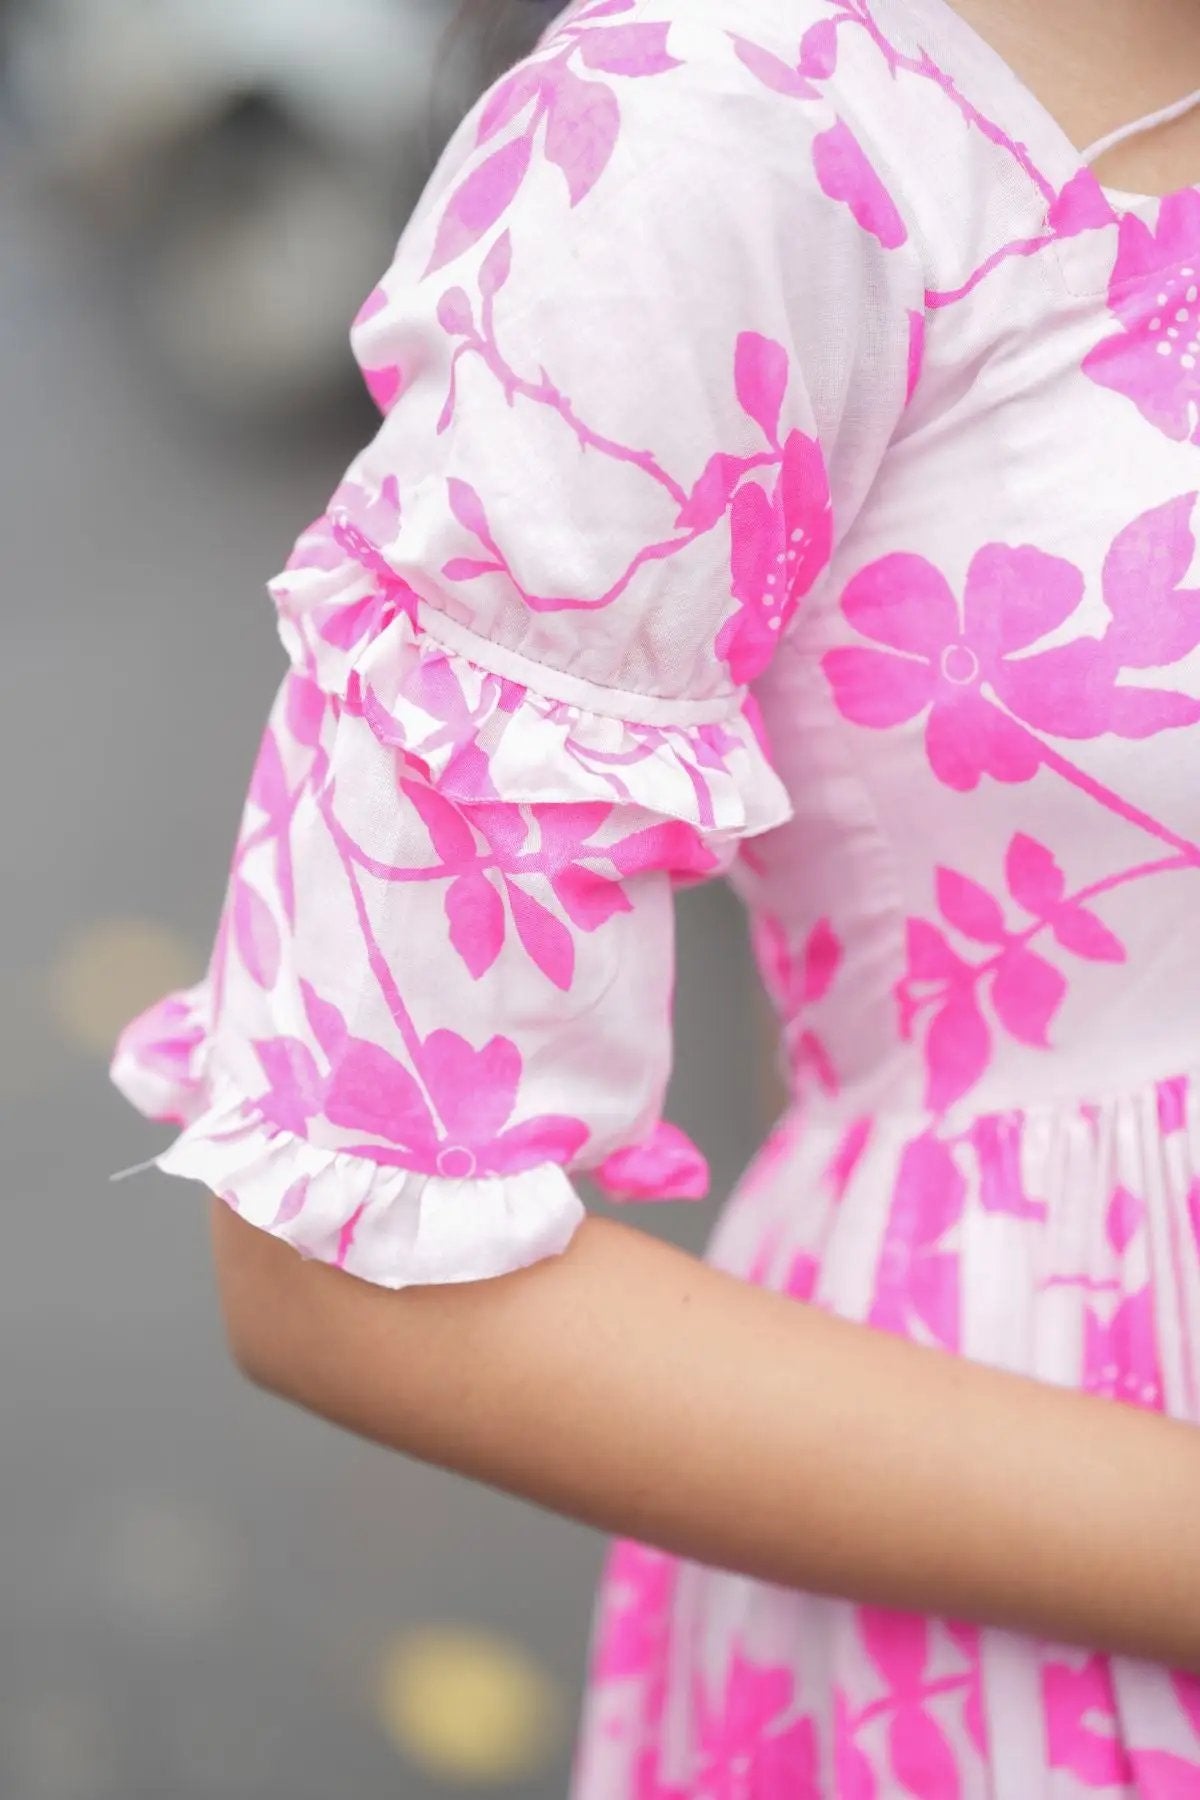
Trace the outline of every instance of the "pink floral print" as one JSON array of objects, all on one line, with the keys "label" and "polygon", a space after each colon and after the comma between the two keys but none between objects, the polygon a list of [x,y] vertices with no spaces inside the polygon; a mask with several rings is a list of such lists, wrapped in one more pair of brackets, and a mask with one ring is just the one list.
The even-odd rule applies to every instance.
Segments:
[{"label": "pink floral print", "polygon": [[1109,304],[1119,329],[1096,344],[1083,358],[1082,367],[1087,376],[1131,400],[1151,425],[1173,439],[1200,443],[1200,268],[1195,249],[1200,235],[1200,187],[1169,196],[1163,201],[1155,228],[1133,215],[1121,220],[1118,252],[1112,270]]},{"label": "pink floral print", "polygon": [[[268,585],[287,662],[251,773],[206,977],[131,1020],[114,1050],[113,1079],[142,1112],[179,1128],[156,1166],[199,1181],[295,1251],[387,1288],[486,1279],[565,1252],[585,1214],[585,1182],[616,1202],[702,1198],[710,1184],[705,1152],[670,1120],[675,890],[727,876],[743,901],[790,1098],[715,1220],[705,1259],[785,1297],[933,1347],[1200,1424],[1200,1103],[1197,1099],[1200,661],[1198,520],[1200,188],[1130,204],[1101,186],[1033,95],[943,0],[703,0],[573,0],[463,118],[350,335],[380,423]],[[788,1590],[617,1538],[601,1579],[569,1800],[981,1800],[990,1795],[1190,1797],[1200,1783],[1200,1683],[1183,1673],[983,1628]]]},{"label": "pink floral print", "polygon": [[[1062,645],[1026,654],[1077,614],[1086,589],[1080,569],[1030,546],[985,545],[971,558],[960,612],[948,582],[926,558],[895,552],[860,570],[843,589],[840,606],[852,627],[887,650],[840,647],[828,651],[823,663],[843,716],[858,724],[885,729],[924,716],[926,753],[933,773],[949,787],[968,792],[986,775],[1010,783],[1030,781],[1044,760],[1036,733],[1079,739],[1110,733],[1135,739],[1200,720],[1200,703],[1187,694],[1117,683],[1123,664],[1140,668],[1174,660],[1200,643],[1200,616],[1193,591],[1178,591],[1196,545],[1187,521],[1197,497],[1191,493],[1136,519],[1114,539],[1104,563],[1103,598],[1112,620],[1103,637],[1081,635]],[[1163,600],[1179,597],[1187,611],[1173,624],[1145,619],[1146,586],[1157,592],[1162,577]]]}]

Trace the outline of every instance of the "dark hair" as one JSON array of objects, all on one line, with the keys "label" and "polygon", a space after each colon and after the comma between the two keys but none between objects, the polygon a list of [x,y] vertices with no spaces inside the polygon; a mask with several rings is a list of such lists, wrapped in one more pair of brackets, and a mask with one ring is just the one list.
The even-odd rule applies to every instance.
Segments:
[{"label": "dark hair", "polygon": [[446,43],[452,43],[465,31],[475,36],[480,67],[486,81],[492,80],[530,48],[538,35],[553,16],[562,9],[567,0],[462,0],[447,31]]}]

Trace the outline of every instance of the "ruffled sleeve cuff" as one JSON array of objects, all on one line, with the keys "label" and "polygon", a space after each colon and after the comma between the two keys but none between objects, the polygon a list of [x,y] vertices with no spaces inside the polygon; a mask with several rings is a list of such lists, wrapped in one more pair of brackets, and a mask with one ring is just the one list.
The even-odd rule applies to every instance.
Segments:
[{"label": "ruffled sleeve cuff", "polygon": [[[401,1168],[352,1152],[320,1147],[266,1119],[256,1105],[210,1071],[210,1028],[207,983],[165,997],[130,1023],[119,1038],[109,1072],[117,1089],[144,1116],[184,1127],[168,1148],[142,1164],[114,1173],[113,1181],[150,1168],[201,1183],[248,1221],[290,1245],[299,1253],[390,1289],[482,1279],[515,1270],[564,1251],[587,1212],[567,1169],[551,1161],[514,1173],[454,1176]],[[611,1200],[700,1199],[709,1191],[708,1166],[701,1152],[679,1128],[661,1119],[642,1142],[617,1150],[587,1174]]]},{"label": "ruffled sleeve cuff", "polygon": [[321,1148],[268,1120],[227,1082],[208,1076],[204,986],[167,997],[130,1024],[119,1040],[110,1072],[115,1085],[138,1110],[161,1121],[185,1124],[167,1149],[134,1169],[117,1171],[114,1180],[148,1167],[201,1182],[245,1219],[291,1245],[301,1256],[324,1262],[392,1290],[416,1284],[470,1281],[512,1271],[564,1250],[586,1213],[567,1170],[551,1161],[517,1173],[464,1176],[433,1174],[383,1164],[357,1153]]}]

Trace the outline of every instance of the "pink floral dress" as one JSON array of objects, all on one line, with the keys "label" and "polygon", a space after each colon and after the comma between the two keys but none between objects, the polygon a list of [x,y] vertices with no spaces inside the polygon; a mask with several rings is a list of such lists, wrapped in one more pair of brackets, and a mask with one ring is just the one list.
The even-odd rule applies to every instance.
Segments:
[{"label": "pink floral dress", "polygon": [[[1193,953],[1200,899],[1200,186],[1154,200],[1105,189],[1038,100],[943,0],[577,0],[462,120],[352,334],[383,423],[270,585],[289,662],[255,764],[207,979],[155,1005],[121,1034],[112,1076],[139,1109],[183,1128],[157,1166],[200,1181],[297,1250],[389,1287],[487,1278],[563,1251],[583,1217],[578,1173],[618,1198],[701,1195],[704,1158],[660,1113],[671,1059],[673,889],[725,875],[745,900],[794,1098],[721,1214],[707,1256],[748,1280],[927,1345],[1200,1423],[1200,957]],[[599,1597],[571,1800],[1039,1800],[1200,1795],[1200,1682],[1162,1667],[790,1591],[615,1540]]]}]

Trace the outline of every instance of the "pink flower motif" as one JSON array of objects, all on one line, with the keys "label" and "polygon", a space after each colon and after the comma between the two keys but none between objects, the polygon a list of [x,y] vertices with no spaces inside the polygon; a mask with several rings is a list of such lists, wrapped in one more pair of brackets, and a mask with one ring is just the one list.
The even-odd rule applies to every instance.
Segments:
[{"label": "pink flower motif", "polygon": [[1090,1787],[1125,1787],[1134,1774],[1127,1751],[1120,1740],[1118,1715],[1111,1673],[1105,1658],[1095,1654],[1076,1667],[1056,1661],[1043,1664],[1042,1688],[1049,1767],[1068,1771]]},{"label": "pink flower motif", "polygon": [[[841,714],[857,725],[884,730],[925,717],[925,752],[936,777],[956,791],[972,791],[984,774],[1007,783],[1031,780],[1043,759],[1036,733],[1083,740],[1107,733],[1135,739],[1200,719],[1200,704],[1182,694],[1115,684],[1122,665],[1142,666],[1130,617],[1131,605],[1146,623],[1157,606],[1166,609],[1178,590],[1178,555],[1189,536],[1183,511],[1193,496],[1147,513],[1117,536],[1105,566],[1104,597],[1114,622],[1105,638],[1086,637],[1031,655],[1023,652],[1068,621],[1084,596],[1083,576],[1075,565],[1030,546],[985,545],[972,557],[961,609],[941,571],[921,556],[898,551],[870,563],[849,581],[842,597],[842,612],[856,631],[887,649],[838,646],[822,660]],[[1141,588],[1133,597],[1127,548],[1135,536],[1142,547],[1161,553],[1148,583],[1143,562]]]},{"label": "pink flower motif", "polygon": [[1120,329],[1100,342],[1084,357],[1082,368],[1094,381],[1130,398],[1150,424],[1174,440],[1200,442],[1200,193],[1200,186],[1163,199],[1155,229],[1131,212],[1121,219],[1116,257],[1109,285],[1108,303]]},{"label": "pink flower motif", "polygon": [[918,1320],[927,1336],[945,1349],[959,1350],[960,1262],[958,1250],[939,1247],[960,1220],[965,1200],[965,1183],[948,1146],[927,1133],[905,1145],[895,1182],[887,1226],[877,1263],[876,1288],[868,1322],[879,1328],[915,1338],[911,1321]]},{"label": "pink flower motif", "polygon": [[757,1664],[735,1644],[718,1706],[712,1707],[705,1684],[698,1682],[700,1751],[702,1760],[700,1791],[713,1800],[773,1800],[784,1793],[792,1800],[820,1800],[816,1731],[812,1719],[789,1716],[794,1702],[795,1672],[785,1664]]},{"label": "pink flower motif", "polygon": [[798,430],[790,432],[784,444],[778,480],[770,493],[756,481],[746,481],[737,489],[730,512],[731,548],[731,588],[740,608],[722,625],[715,642],[716,654],[727,661],[732,678],[740,684],[755,678],[768,664],[787,623],[829,559],[832,540],[832,520],[828,482],[818,443]]},{"label": "pink flower motif", "polygon": [[309,1021],[331,1067],[322,1077],[309,1047],[294,1037],[256,1040],[254,1046],[270,1086],[255,1102],[266,1118],[301,1135],[309,1118],[322,1115],[332,1124],[372,1139],[344,1147],[380,1163],[456,1177],[516,1173],[550,1162],[566,1165],[586,1142],[588,1131],[582,1120],[564,1115],[541,1115],[505,1129],[517,1102],[523,1059],[511,1039],[496,1034],[478,1051],[455,1031],[435,1030],[419,1043],[413,1072],[378,1044],[350,1036],[339,1010],[302,984]]},{"label": "pink flower motif", "polygon": [[941,927],[915,916],[907,919],[907,967],[895,988],[901,1037],[908,1040],[921,1013],[933,1013],[922,1046],[927,1070],[926,1105],[941,1113],[979,1081],[992,1057],[991,1032],[980,1005],[980,992],[985,989],[999,1023],[1014,1038],[1035,1048],[1050,1048],[1049,1030],[1067,992],[1067,980],[1053,964],[1028,946],[1028,935],[1009,933],[999,904],[985,888],[962,873],[940,866],[935,871],[938,907],[944,918],[968,939],[997,947],[982,963],[970,963],[953,949]]},{"label": "pink flower motif", "polygon": [[1084,1349],[1084,1388],[1088,1392],[1154,1410],[1163,1410],[1163,1394],[1152,1298],[1148,1285],[1121,1301],[1107,1322],[1094,1305],[1089,1305],[1085,1318]]},{"label": "pink flower motif", "polygon": [[818,919],[798,953],[794,951],[782,922],[772,913],[757,911],[751,926],[752,946],[764,985],[784,1024],[793,1084],[798,1090],[810,1078],[828,1094],[836,1094],[841,1084],[822,1038],[803,1022],[806,1011],[824,997],[835,977],[842,960],[842,946],[828,918]]},{"label": "pink flower motif", "polygon": [[615,1540],[606,1559],[603,1587],[604,1603],[591,1670],[592,1679],[600,1682],[622,1680],[634,1675],[644,1679],[661,1672],[664,1662],[672,1596],[678,1570],[677,1561],[666,1553],[624,1538]]},{"label": "pink flower motif", "polygon": [[854,1717],[847,1695],[841,1686],[835,1684],[834,1695],[833,1747],[835,1792],[839,1800],[882,1800],[881,1791],[876,1781],[870,1760],[854,1740],[855,1728]]}]

